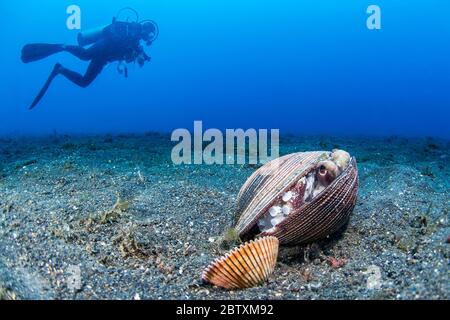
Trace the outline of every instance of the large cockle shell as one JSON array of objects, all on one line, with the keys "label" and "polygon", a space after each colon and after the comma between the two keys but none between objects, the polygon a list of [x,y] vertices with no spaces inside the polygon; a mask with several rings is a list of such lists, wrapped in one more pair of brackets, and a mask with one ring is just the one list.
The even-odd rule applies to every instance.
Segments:
[{"label": "large cockle shell", "polygon": [[212,284],[229,290],[246,288],[255,286],[268,280],[275,267],[278,254],[278,250],[279,242],[277,238],[273,237],[263,237],[253,241],[248,242],[232,250],[220,258],[216,259],[211,265],[206,268],[202,275],[203,280]]},{"label": "large cockle shell", "polygon": [[[356,202],[358,186],[358,174],[356,160],[343,150],[333,150],[333,152],[320,151],[293,153],[271,161],[254,172],[242,187],[237,200],[237,220],[235,228],[241,238],[251,238],[261,236],[274,236],[278,238],[281,244],[296,244],[312,242],[328,236],[339,229],[347,222]],[[282,214],[278,208],[282,208]]]}]

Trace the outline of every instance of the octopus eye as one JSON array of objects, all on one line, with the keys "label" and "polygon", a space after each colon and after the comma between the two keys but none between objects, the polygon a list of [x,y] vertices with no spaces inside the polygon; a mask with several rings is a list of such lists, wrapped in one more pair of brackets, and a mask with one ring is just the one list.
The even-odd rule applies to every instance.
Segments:
[{"label": "octopus eye", "polygon": [[321,165],[323,166],[320,166],[319,170],[319,174],[323,176],[327,174],[328,172],[328,170],[324,167],[326,166]]}]

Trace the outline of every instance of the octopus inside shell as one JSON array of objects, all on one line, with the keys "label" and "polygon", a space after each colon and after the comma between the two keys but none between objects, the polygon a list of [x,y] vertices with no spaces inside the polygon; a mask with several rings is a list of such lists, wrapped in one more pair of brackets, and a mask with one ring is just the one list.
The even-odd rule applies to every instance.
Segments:
[{"label": "octopus inside shell", "polygon": [[278,238],[281,244],[295,244],[311,242],[326,237],[339,229],[347,222],[356,202],[358,187],[358,172],[355,158],[351,157],[345,150],[334,150],[331,152],[321,151],[293,153],[274,160],[259,168],[244,184],[238,196],[237,205],[237,220],[235,228],[241,238],[246,239],[264,236],[274,236]]}]

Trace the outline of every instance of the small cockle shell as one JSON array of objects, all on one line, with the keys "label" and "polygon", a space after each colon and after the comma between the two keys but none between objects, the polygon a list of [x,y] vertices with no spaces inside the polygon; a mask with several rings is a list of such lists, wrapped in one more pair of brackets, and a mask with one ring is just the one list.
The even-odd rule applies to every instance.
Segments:
[{"label": "small cockle shell", "polygon": [[[358,173],[356,160],[343,150],[334,150],[330,152],[325,151],[301,152],[287,155],[269,162],[252,174],[242,187],[237,199],[236,229],[240,237],[246,239],[263,236],[274,236],[278,238],[281,244],[296,244],[312,242],[328,236],[341,228],[347,221],[356,203],[358,187]],[[292,208],[282,221],[273,225],[258,225],[258,221],[265,218],[270,207],[286,204],[287,199]],[[286,193],[293,191],[298,196],[292,199],[285,197]]]},{"label": "small cockle shell", "polygon": [[202,279],[207,282],[220,287],[231,290],[236,289],[241,289],[255,286],[268,280],[275,267],[278,254],[278,250],[279,242],[277,238],[268,236],[260,238],[254,241],[247,242],[239,247],[232,250],[220,258],[216,259],[213,263],[206,268],[202,275]]}]

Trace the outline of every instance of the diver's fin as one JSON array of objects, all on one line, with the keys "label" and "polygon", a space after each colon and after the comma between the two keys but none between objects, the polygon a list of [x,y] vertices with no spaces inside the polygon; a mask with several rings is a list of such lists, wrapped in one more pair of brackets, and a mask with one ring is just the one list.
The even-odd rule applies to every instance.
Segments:
[{"label": "diver's fin", "polygon": [[43,59],[53,54],[58,53],[62,51],[64,46],[61,44],[51,44],[37,43],[32,44],[28,44],[23,47],[21,57],[22,62],[27,63]]},{"label": "diver's fin", "polygon": [[43,97],[47,91],[51,83],[58,73],[61,66],[58,62],[54,67],[50,75],[38,94],[35,98],[31,105],[30,104],[29,110],[33,109],[40,101]]}]

